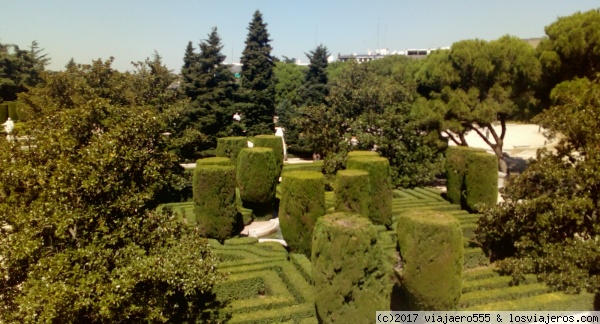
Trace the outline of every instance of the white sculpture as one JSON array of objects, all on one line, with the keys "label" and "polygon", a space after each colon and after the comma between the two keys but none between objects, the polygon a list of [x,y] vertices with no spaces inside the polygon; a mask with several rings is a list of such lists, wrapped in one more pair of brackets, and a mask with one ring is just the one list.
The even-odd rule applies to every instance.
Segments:
[{"label": "white sculpture", "polygon": [[12,141],[13,136],[11,134],[14,128],[14,123],[11,119],[9,116],[5,123],[1,124],[3,125],[7,134],[7,139],[9,142]]},{"label": "white sculpture", "polygon": [[241,122],[241,117],[237,111],[233,116],[233,118],[234,120],[239,122],[240,120]]},{"label": "white sculpture", "polygon": [[287,148],[285,143],[284,134],[284,128],[282,127],[275,127],[276,130],[275,135],[281,137],[282,139],[283,147],[284,161],[287,161]]}]

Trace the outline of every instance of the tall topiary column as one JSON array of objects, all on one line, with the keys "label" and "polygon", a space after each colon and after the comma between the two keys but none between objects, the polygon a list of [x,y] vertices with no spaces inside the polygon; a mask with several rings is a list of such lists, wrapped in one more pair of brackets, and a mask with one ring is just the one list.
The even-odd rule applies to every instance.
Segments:
[{"label": "tall topiary column", "polygon": [[274,154],[277,164],[280,175],[283,165],[284,156],[283,143],[282,138],[278,136],[274,135],[258,135],[254,136],[252,142],[254,143],[254,147],[268,147],[273,149]]},{"label": "tall topiary column", "polygon": [[205,165],[232,165],[232,163],[230,159],[226,157],[208,157],[210,158],[206,158],[198,159],[196,162],[196,167],[202,166]]},{"label": "tall topiary column", "polygon": [[373,223],[379,225],[384,225],[389,228],[392,223],[392,190],[389,169],[389,162],[387,158],[379,157],[355,157],[347,161],[347,169],[358,169],[367,171],[369,174],[370,192],[370,197],[369,216]]},{"label": "tall topiary column", "polygon": [[246,137],[226,137],[222,138],[217,138],[217,144],[216,153],[217,157],[226,157],[230,158],[233,163],[235,164],[238,155],[241,149],[249,147],[248,146]]},{"label": "tall topiary column", "polygon": [[436,211],[428,210],[410,210],[400,215],[398,220],[397,231],[398,243],[403,264],[401,272],[402,286],[408,298],[408,303],[412,310],[456,310],[461,295],[462,287],[463,253],[463,238],[459,221],[453,216]]},{"label": "tall topiary column", "polygon": [[275,192],[278,175],[277,165],[272,149],[263,147],[255,147],[251,148],[245,148],[240,151],[237,160],[237,183],[244,206],[252,209],[257,217],[269,217],[268,212],[272,210],[270,208],[275,196]]},{"label": "tall topiary column", "polygon": [[485,153],[487,152],[473,152],[467,156],[467,166],[465,179],[466,195],[466,204],[469,210],[477,213],[479,204],[489,204],[493,205],[497,203],[498,199],[498,163],[496,155]]},{"label": "tall topiary column", "polygon": [[313,232],[313,242],[311,259],[316,293],[315,300],[317,315],[321,323],[372,323],[375,311],[389,309],[391,288],[387,272],[383,265],[383,252],[377,242],[378,235],[375,226],[367,219],[358,215],[354,215],[343,213],[333,213],[319,218]]},{"label": "tall topiary column", "polygon": [[370,188],[369,173],[363,170],[348,169],[338,171],[336,175],[335,186],[335,210],[339,212],[346,212],[359,214],[369,219],[369,205],[370,197],[368,188]]},{"label": "tall topiary column", "polygon": [[9,115],[8,112],[8,103],[6,102],[1,102],[0,105],[0,123],[5,123]]},{"label": "tall topiary column", "polygon": [[193,183],[193,191],[194,211],[197,223],[201,231],[203,236],[217,239],[221,241],[230,237],[237,231],[240,221],[237,210],[235,198],[235,187],[236,183],[235,174],[235,167],[231,165],[227,166],[215,165],[202,165],[195,168]]},{"label": "tall topiary column", "polygon": [[485,152],[484,150],[465,146],[449,146],[446,151],[446,182],[447,190],[446,194],[447,198],[451,203],[465,205],[465,194],[466,190],[465,177],[467,169],[467,159],[468,155],[474,152]]},{"label": "tall topiary column", "polygon": [[311,250],[313,228],[318,218],[324,215],[326,211],[325,204],[325,188],[324,177],[322,173],[313,171],[293,171],[287,173],[283,179],[281,185],[281,197],[279,209],[279,217],[280,227],[284,238],[291,252],[301,253],[310,258]]}]

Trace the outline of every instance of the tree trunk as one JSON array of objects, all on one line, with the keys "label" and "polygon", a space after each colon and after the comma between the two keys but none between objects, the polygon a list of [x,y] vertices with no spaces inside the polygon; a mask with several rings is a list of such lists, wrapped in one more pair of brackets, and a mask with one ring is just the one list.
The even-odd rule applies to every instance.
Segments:
[{"label": "tree trunk", "polygon": [[506,161],[503,154],[503,139],[499,138],[498,141],[494,147],[494,152],[497,157],[498,161],[498,169],[500,172],[507,173],[508,169]]}]

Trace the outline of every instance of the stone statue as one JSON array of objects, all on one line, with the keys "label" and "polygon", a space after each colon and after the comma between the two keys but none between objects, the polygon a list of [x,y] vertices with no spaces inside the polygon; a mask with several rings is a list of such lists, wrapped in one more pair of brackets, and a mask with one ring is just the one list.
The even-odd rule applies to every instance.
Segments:
[{"label": "stone statue", "polygon": [[275,135],[281,137],[282,139],[283,147],[284,161],[287,161],[287,148],[285,143],[284,134],[284,128],[282,127],[275,127],[276,130]]},{"label": "stone statue", "polygon": [[9,142],[12,141],[13,137],[11,134],[14,128],[14,123],[11,119],[9,116],[5,123],[1,124],[3,125],[7,134],[7,139]]}]

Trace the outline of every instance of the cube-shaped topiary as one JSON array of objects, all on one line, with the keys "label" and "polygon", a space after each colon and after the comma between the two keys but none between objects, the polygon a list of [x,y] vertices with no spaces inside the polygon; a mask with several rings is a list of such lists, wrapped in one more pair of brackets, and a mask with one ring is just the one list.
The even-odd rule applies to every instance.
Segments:
[{"label": "cube-shaped topiary", "polygon": [[359,151],[352,151],[348,152],[347,157],[349,159],[356,157],[361,157],[366,156],[377,157],[381,156],[376,152],[372,151],[363,151],[357,150]]},{"label": "cube-shaped topiary", "polygon": [[221,241],[230,237],[240,229],[241,219],[236,207],[235,194],[235,187],[236,183],[235,174],[235,167],[231,165],[227,166],[215,165],[202,165],[195,168],[193,183],[193,191],[194,211],[196,218],[196,222],[203,236],[217,239]]},{"label": "cube-shaped topiary", "polygon": [[354,169],[348,169],[346,170],[339,170],[336,175],[335,186],[335,210],[339,212],[345,212],[359,214],[365,217],[369,218],[369,207],[370,197],[368,188],[370,188],[369,174],[367,171]]},{"label": "cube-shaped topiary", "polygon": [[367,171],[369,173],[370,195],[369,216],[373,223],[377,225],[384,225],[389,228],[392,223],[392,190],[388,159],[383,157],[374,157],[364,156],[362,157],[354,157],[348,160],[347,165],[347,169],[358,169]]},{"label": "cube-shaped topiary", "polygon": [[277,164],[280,175],[283,166],[284,156],[283,141],[281,137],[274,135],[258,135],[253,137],[252,141],[255,147],[268,147],[273,149],[274,154]]},{"label": "cube-shaped topiary", "polygon": [[397,227],[397,235],[402,261],[402,269],[400,273],[402,284],[409,305],[412,310],[428,310],[447,311],[456,309],[461,295],[462,287],[463,255],[463,238],[459,221],[454,217],[439,211],[427,210],[409,210],[399,215]]},{"label": "cube-shaped topiary", "polygon": [[226,137],[222,138],[218,138],[217,140],[216,157],[227,157],[231,159],[231,161],[235,164],[238,155],[241,149],[248,147],[247,138],[245,137]]},{"label": "cube-shaped topiary", "polygon": [[316,294],[315,299],[315,305],[318,316],[323,323],[369,323],[373,321],[373,315],[377,310],[388,309],[390,304],[391,283],[389,279],[389,272],[385,269],[383,260],[384,256],[381,246],[377,242],[378,234],[376,228],[368,219],[355,214],[339,213],[333,213],[319,218],[313,232],[313,241],[311,261]]},{"label": "cube-shaped topiary", "polygon": [[232,164],[231,160],[227,157],[211,157],[207,158],[197,159],[196,164],[197,167],[205,165],[224,165],[222,166],[232,165]]},{"label": "cube-shaped topiary", "polygon": [[463,146],[449,146],[446,151],[446,184],[447,190],[446,194],[447,198],[451,203],[465,205],[465,196],[466,188],[465,177],[467,169],[467,158],[471,153],[478,152],[486,152],[482,149]]},{"label": "cube-shaped topiary", "polygon": [[313,229],[317,219],[325,214],[325,188],[324,177],[322,173],[313,171],[293,171],[285,174],[281,184],[281,198],[279,208],[279,219],[281,231],[290,251],[303,254],[310,258],[311,250]]},{"label": "cube-shaped topiary", "polygon": [[237,161],[237,183],[242,201],[254,204],[270,204],[275,197],[275,192],[278,176],[277,165],[272,148],[260,147],[254,147],[252,148],[245,148],[240,151]]},{"label": "cube-shaped topiary", "polygon": [[477,213],[479,204],[488,204],[493,205],[497,203],[498,199],[498,163],[496,155],[483,152],[474,152],[468,155],[467,162],[467,169],[465,178],[466,190],[466,204],[469,210]]}]

